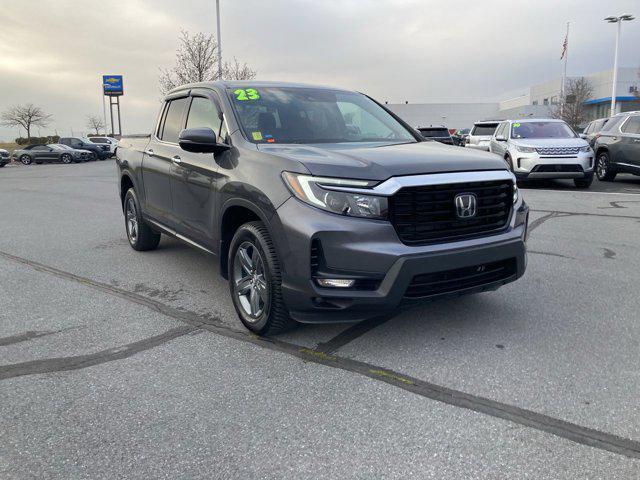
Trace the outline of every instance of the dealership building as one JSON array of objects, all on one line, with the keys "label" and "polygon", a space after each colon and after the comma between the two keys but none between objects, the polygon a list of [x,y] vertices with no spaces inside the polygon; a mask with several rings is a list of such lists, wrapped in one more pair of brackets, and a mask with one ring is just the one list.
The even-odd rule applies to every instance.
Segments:
[{"label": "dealership building", "polygon": [[[546,82],[528,87],[522,95],[496,102],[440,103],[390,103],[386,106],[414,127],[433,125],[445,125],[450,128],[470,128],[476,120],[522,118],[528,117],[543,118],[549,116],[558,103],[561,95],[561,76]],[[589,120],[609,116],[610,110],[613,75],[613,69],[583,76],[590,82],[593,91],[590,99],[585,102],[586,112]],[[616,86],[616,112],[640,110],[640,80],[638,68],[619,68]]]}]

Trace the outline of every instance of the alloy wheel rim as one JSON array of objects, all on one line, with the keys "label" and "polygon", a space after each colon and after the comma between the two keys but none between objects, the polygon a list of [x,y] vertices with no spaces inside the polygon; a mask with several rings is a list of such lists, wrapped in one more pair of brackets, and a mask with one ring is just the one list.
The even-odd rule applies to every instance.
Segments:
[{"label": "alloy wheel rim", "polygon": [[234,259],[233,283],[236,297],[240,306],[244,312],[249,317],[248,321],[256,321],[262,314],[268,304],[269,296],[269,289],[265,274],[264,261],[261,254],[256,247],[252,243],[247,241],[241,244],[237,250]]},{"label": "alloy wheel rim", "polygon": [[30,159],[27,155],[23,155],[20,159],[22,163],[26,165],[30,163]]},{"label": "alloy wheel rim", "polygon": [[135,204],[131,198],[127,202],[126,215],[127,233],[130,241],[133,245],[137,242],[138,234],[138,223]]},{"label": "alloy wheel rim", "polygon": [[63,155],[62,159],[63,163],[71,163],[71,160],[69,156],[65,154],[66,155]]},{"label": "alloy wheel rim", "polygon": [[598,177],[601,178],[605,176],[607,172],[607,169],[606,160],[605,156],[600,156],[598,160],[598,164],[597,169]]}]

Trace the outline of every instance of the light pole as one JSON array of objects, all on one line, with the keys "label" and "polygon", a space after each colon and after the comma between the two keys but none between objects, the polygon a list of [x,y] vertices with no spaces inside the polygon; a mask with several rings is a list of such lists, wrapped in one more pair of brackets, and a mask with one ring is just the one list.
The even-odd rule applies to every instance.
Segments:
[{"label": "light pole", "polygon": [[217,47],[218,53],[217,51],[218,61],[218,80],[222,80],[222,62],[221,43],[221,39],[220,16],[220,0],[216,0],[216,6],[217,28]]},{"label": "light pole", "polygon": [[615,48],[613,72],[612,86],[611,107],[610,116],[614,116],[616,108],[616,94],[618,63],[619,44],[621,33],[621,25],[623,21],[629,21],[634,20],[634,16],[629,14],[625,14],[617,17],[613,16],[606,17],[604,20],[610,23],[617,23],[616,39]]}]

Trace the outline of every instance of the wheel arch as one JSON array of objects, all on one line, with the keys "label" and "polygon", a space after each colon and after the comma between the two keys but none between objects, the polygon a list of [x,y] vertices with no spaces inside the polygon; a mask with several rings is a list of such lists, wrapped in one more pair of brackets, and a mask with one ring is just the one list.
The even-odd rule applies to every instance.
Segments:
[{"label": "wheel arch", "polygon": [[137,193],[137,189],[132,177],[129,173],[126,172],[121,175],[120,184],[120,194],[121,206],[124,212],[124,201],[127,191],[132,187]]},{"label": "wheel arch", "polygon": [[271,235],[271,228],[268,216],[256,205],[248,200],[241,198],[237,198],[226,201],[220,211],[218,226],[219,238],[219,246],[218,250],[220,273],[225,279],[228,279],[228,264],[227,259],[232,238],[239,227],[244,224],[251,221],[261,221]]}]

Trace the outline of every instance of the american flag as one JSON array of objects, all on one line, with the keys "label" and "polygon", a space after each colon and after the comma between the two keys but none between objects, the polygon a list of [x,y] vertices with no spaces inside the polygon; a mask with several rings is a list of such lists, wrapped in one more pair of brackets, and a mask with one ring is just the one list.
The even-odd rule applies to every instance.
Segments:
[{"label": "american flag", "polygon": [[568,32],[564,39],[562,53],[560,59],[561,60],[564,58],[567,53],[568,43]]}]

